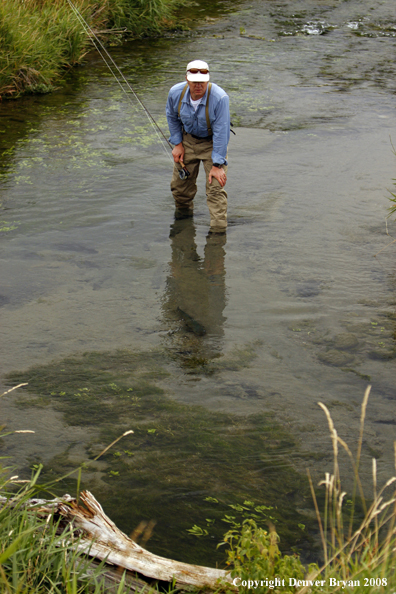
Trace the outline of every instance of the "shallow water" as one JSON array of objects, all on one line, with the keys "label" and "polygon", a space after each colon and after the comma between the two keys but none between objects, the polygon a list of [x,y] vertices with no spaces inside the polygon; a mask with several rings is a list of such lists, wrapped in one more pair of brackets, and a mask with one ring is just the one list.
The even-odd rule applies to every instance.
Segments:
[{"label": "shallow water", "polygon": [[[396,18],[390,0],[372,7],[366,2],[241,2],[236,11],[226,2],[207,10],[208,22],[190,32],[152,41],[136,41],[111,52],[146,105],[165,130],[164,107],[169,86],[179,81],[186,61],[203,56],[212,66],[212,79],[229,91],[235,133],[229,145],[229,227],[226,238],[207,237],[209,221],[202,178],[193,220],[175,221],[169,186],[171,164],[140,108],[130,103],[95,53],[54,95],[24,99],[0,105],[2,159],[0,233],[2,248],[0,303],[2,336],[1,353],[3,386],[8,387],[7,374],[16,370],[12,381],[29,380],[30,391],[3,398],[2,419],[12,429],[35,429],[37,434],[7,438],[2,447],[23,471],[42,460],[48,476],[90,459],[85,481],[119,526],[129,532],[143,519],[158,519],[151,548],[166,554],[210,563],[222,527],[219,513],[204,498],[217,496],[225,507],[247,498],[272,507],[287,549],[295,545],[314,558],[312,508],[303,473],[308,465],[316,479],[331,468],[331,445],[320,401],[328,405],[340,435],[356,447],[362,397],[368,384],[373,385],[367,413],[362,474],[369,487],[371,456],[378,458],[379,481],[391,476],[395,422],[395,306],[394,245],[373,257],[393,239],[394,223],[386,218],[395,164],[390,138],[394,131]],[[130,427],[137,433],[96,466],[91,460],[106,444]],[[198,540],[185,531],[194,524],[204,525],[211,513],[217,518],[216,530],[208,525],[208,536]],[[192,333],[180,308],[205,327],[206,335]],[[238,426],[238,440],[228,432]]]}]

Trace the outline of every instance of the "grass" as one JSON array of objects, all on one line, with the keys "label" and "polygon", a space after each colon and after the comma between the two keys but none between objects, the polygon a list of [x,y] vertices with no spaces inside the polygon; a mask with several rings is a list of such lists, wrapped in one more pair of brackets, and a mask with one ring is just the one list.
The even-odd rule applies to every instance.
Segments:
[{"label": "grass", "polygon": [[[65,71],[75,65],[81,63],[85,55],[92,47],[91,42],[80,24],[67,0],[3,0],[0,4],[0,98],[14,98],[27,93],[45,93],[53,90]],[[156,34],[163,28],[172,26],[176,7],[181,4],[181,0],[99,0],[95,3],[91,0],[74,0],[74,5],[93,31],[104,39],[120,40],[126,34],[135,36]]]},{"label": "grass", "polygon": [[[343,591],[363,591],[367,593],[389,592],[396,587],[395,571],[396,567],[396,531],[395,527],[396,513],[396,476],[392,477],[379,489],[377,482],[377,468],[376,459],[372,458],[372,470],[373,492],[368,503],[359,476],[366,409],[370,391],[368,386],[362,403],[360,431],[356,455],[354,456],[345,441],[338,436],[328,409],[322,403],[318,403],[326,414],[332,439],[334,464],[333,473],[327,473],[324,480],[319,484],[325,486],[325,507],[321,518],[311,480],[311,488],[321,534],[324,556],[324,566],[316,573],[323,575],[327,583],[345,582],[351,585]],[[354,475],[354,483],[351,501],[346,498],[347,494],[342,488],[338,459],[340,447],[344,449],[351,461]],[[356,518],[356,507],[358,500],[363,509],[363,519],[357,523]]]},{"label": "grass", "polygon": [[[245,520],[241,530],[232,530],[226,534],[223,543],[229,546],[228,559],[235,582],[242,594],[248,593],[256,582],[261,584],[261,593],[289,594],[297,592],[303,594],[320,592],[326,594],[338,592],[374,594],[394,592],[396,588],[396,477],[391,477],[379,490],[377,482],[376,459],[372,460],[373,492],[369,503],[365,497],[359,475],[366,409],[370,391],[370,386],[366,391],[362,404],[360,432],[355,457],[345,441],[339,437],[329,412],[325,405],[319,403],[327,418],[333,446],[334,465],[332,474],[326,472],[324,481],[319,484],[325,488],[324,510],[320,512],[315,490],[310,475],[309,480],[322,541],[324,562],[320,568],[312,564],[306,572],[298,557],[282,556],[278,548],[278,537],[273,527],[266,531],[261,528],[252,520]],[[353,470],[353,483],[352,499],[347,499],[347,494],[342,488],[339,461],[339,448],[344,449],[351,461]],[[358,503],[363,507],[363,517],[358,521],[356,512]]]},{"label": "grass", "polygon": [[44,518],[28,508],[28,500],[37,495],[36,483],[40,470],[38,470],[29,482],[16,493],[7,490],[16,484],[12,479],[4,480],[0,487],[0,493],[7,498],[7,502],[0,510],[0,588],[2,593],[45,592],[73,594],[83,592],[100,592],[100,569],[96,572],[97,580],[95,585],[95,577],[87,579],[88,560],[73,548],[77,541],[70,528],[60,529],[59,522],[51,520],[51,516]]},{"label": "grass", "polygon": [[[77,594],[88,592],[98,594],[104,590],[100,577],[102,565],[92,572],[89,561],[74,548],[80,539],[74,535],[71,527],[61,528],[59,521],[54,520],[51,514],[44,517],[32,508],[29,501],[43,491],[43,487],[37,483],[41,471],[41,467],[33,474],[30,480],[18,480],[18,476],[8,477],[11,469],[0,467],[0,591],[4,594],[34,593]],[[0,438],[5,438],[9,433],[0,433]],[[44,488],[47,492],[52,487],[48,485]],[[92,574],[87,578],[88,568]]]}]

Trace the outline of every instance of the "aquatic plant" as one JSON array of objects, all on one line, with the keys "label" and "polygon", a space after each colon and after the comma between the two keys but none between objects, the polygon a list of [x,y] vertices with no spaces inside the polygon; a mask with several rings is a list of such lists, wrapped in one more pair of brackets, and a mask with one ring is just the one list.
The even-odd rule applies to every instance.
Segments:
[{"label": "aquatic plant", "polygon": [[[3,0],[0,4],[0,97],[16,97],[24,93],[46,93],[54,89],[54,85],[58,83],[63,72],[76,64],[80,64],[92,45],[66,0]],[[177,6],[181,4],[182,0],[102,0],[95,2],[88,0],[74,0],[74,4],[89,26],[104,40],[119,41],[126,35],[137,35],[158,33],[161,29],[172,25],[171,18]]]},{"label": "aquatic plant", "polygon": [[[393,202],[393,206],[389,207],[389,213],[387,217],[388,218],[393,215],[396,211],[396,193],[389,191],[390,195],[388,198],[392,204]],[[396,150],[392,142],[393,141],[391,141],[393,152],[396,157]],[[396,178],[392,181],[394,182],[394,186],[396,187]]]},{"label": "aquatic plant", "polygon": [[[257,583],[261,592],[283,592],[284,594],[295,593],[295,583],[299,580],[304,580],[306,573],[306,569],[297,555],[282,555],[278,547],[279,538],[273,526],[268,530],[258,527],[254,519],[245,519],[240,530],[230,530],[224,536],[224,540],[219,546],[228,545],[227,555],[228,555],[227,565],[232,565],[231,574],[240,593],[248,593]],[[313,563],[308,570],[315,571],[319,568]]]}]

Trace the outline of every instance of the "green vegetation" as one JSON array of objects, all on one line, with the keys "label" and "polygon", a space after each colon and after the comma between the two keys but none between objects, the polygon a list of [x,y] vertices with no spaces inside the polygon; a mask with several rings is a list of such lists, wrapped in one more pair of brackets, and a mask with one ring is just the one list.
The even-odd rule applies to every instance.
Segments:
[{"label": "green vegetation", "polygon": [[[0,97],[16,97],[24,93],[45,93],[51,91],[65,70],[80,63],[92,44],[75,15],[67,0],[3,0],[0,4]],[[91,0],[75,0],[74,4],[91,29],[105,41],[119,41],[126,35],[156,34],[163,28],[173,26],[172,17],[181,0],[99,0],[95,3]]]},{"label": "green vegetation", "polygon": [[[323,404],[319,404],[327,416],[333,447],[334,464],[332,473],[327,473],[321,484],[325,489],[322,515],[310,475],[309,480],[323,547],[323,565],[319,568],[316,564],[304,565],[298,554],[282,554],[279,548],[279,538],[273,523],[275,510],[270,506],[257,505],[247,499],[241,504],[228,505],[234,515],[225,517],[231,528],[224,536],[218,547],[226,547],[227,564],[240,594],[248,594],[253,588],[263,594],[321,593],[328,594],[340,591],[350,594],[385,594],[396,589],[396,476],[389,479],[382,488],[378,488],[376,463],[373,459],[373,495],[370,502],[366,501],[359,475],[366,410],[370,389],[367,388],[361,410],[361,424],[356,456],[338,435],[328,410]],[[15,495],[10,487],[18,477],[5,480],[3,471],[0,492],[7,500],[0,510],[0,586],[2,592],[56,593],[103,592],[100,580],[100,567],[94,579],[95,583],[88,591],[85,561],[70,547],[73,537],[70,531],[59,534],[59,524],[41,518],[26,507],[26,501],[45,488],[36,484],[41,469],[40,465],[34,472],[32,479]],[[342,489],[339,464],[339,447],[346,451],[352,463],[354,484],[350,497]],[[110,454],[109,448],[117,443],[117,439],[101,453],[117,460],[123,457],[123,453],[129,458],[134,457],[131,450],[116,451]],[[204,538],[209,531],[195,526],[188,531],[195,537]],[[109,391],[121,395],[120,385],[112,382],[107,384]],[[163,430],[146,426],[146,435],[156,435]],[[207,497],[205,501],[219,506],[219,498]],[[234,590],[223,586],[218,592],[231,594]],[[216,520],[206,519],[208,530]],[[106,366],[102,358],[101,368],[104,375]],[[358,506],[362,507],[363,515],[358,514]],[[77,482],[77,492],[80,486],[80,475]],[[304,532],[305,526],[300,524],[299,528]],[[67,390],[60,395],[66,396]]]},{"label": "green vegetation", "polygon": [[26,592],[32,593],[75,594],[86,592],[104,592],[99,579],[100,567],[89,580],[87,575],[88,561],[72,547],[78,543],[69,527],[62,529],[57,521],[50,521],[52,517],[42,517],[33,510],[28,508],[28,500],[36,496],[39,489],[36,484],[40,472],[39,468],[31,480],[17,493],[9,493],[8,489],[13,487],[14,481],[0,477],[0,495],[7,498],[8,503],[2,506],[0,513],[0,589],[3,594],[10,594]]},{"label": "green vegetation", "polygon": [[[252,586],[249,587],[249,582],[259,582],[261,592],[282,592],[286,594],[291,594],[296,592],[294,585],[289,585],[291,580],[304,580],[307,572],[299,557],[295,555],[282,555],[278,547],[279,537],[272,526],[269,531],[259,527],[253,519],[246,519],[240,530],[230,530],[224,536],[224,540],[220,545],[224,544],[229,547],[227,551],[228,557],[227,565],[232,567],[231,573],[240,592],[247,593],[251,590]],[[313,564],[309,567],[309,571],[317,571],[317,566]],[[274,578],[278,578],[277,583]]]},{"label": "green vegetation", "polygon": [[[18,476],[10,476],[10,468],[0,467],[0,591],[5,594],[34,593],[68,594],[99,593],[104,591],[100,576],[102,565],[93,570],[85,557],[75,549],[79,539],[70,527],[61,527],[60,521],[55,519],[53,514],[41,514],[31,505],[30,500],[41,494],[44,489],[47,494],[53,485],[39,486],[38,480],[42,467],[40,466],[34,471],[30,480],[19,480]],[[0,439],[14,432],[3,433],[0,426]],[[90,575],[88,579],[88,567]]]},{"label": "green vegetation", "polygon": [[[390,195],[389,200],[393,203],[391,207],[389,207],[389,212],[388,217],[396,213],[396,193],[394,192],[389,191]],[[396,188],[396,180],[392,180],[394,181],[394,185]],[[396,152],[394,148],[393,147],[393,151],[396,156]]]},{"label": "green vegetation", "polygon": [[[228,545],[228,564],[241,594],[247,594],[252,591],[256,582],[263,586],[260,592],[279,594],[332,593],[340,591],[350,594],[373,594],[393,592],[396,587],[396,476],[390,479],[378,490],[376,462],[373,458],[373,495],[371,503],[366,502],[359,474],[365,416],[370,387],[366,391],[361,410],[361,425],[356,456],[353,455],[348,445],[338,435],[329,412],[323,404],[319,403],[327,418],[333,445],[334,468],[332,474],[327,473],[320,485],[325,487],[324,513],[320,513],[316,495],[310,476],[309,480],[322,541],[324,562],[321,568],[313,564],[305,569],[298,556],[282,555],[278,547],[279,538],[270,522],[268,531],[260,528],[253,519],[245,519],[240,529],[230,530],[225,536],[222,544]],[[344,449],[351,460],[354,474],[354,484],[351,499],[342,489],[339,464],[339,448]],[[357,503],[362,505],[363,517],[357,520]]]}]

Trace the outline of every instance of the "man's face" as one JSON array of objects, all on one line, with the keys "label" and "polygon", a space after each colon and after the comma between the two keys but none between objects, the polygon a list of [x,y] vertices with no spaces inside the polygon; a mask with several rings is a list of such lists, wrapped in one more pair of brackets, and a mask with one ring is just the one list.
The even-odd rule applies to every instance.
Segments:
[{"label": "man's face", "polygon": [[203,97],[206,91],[208,84],[208,82],[195,82],[187,81],[190,91],[191,97],[194,101]]}]

